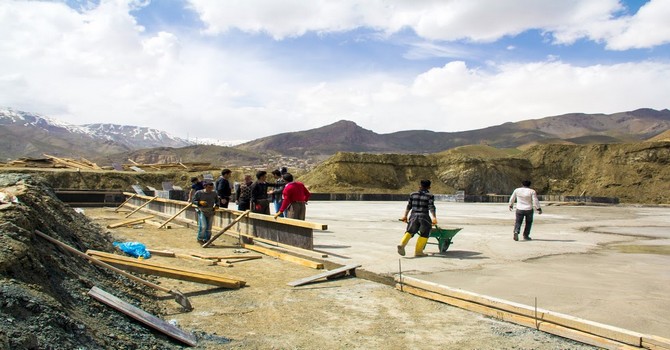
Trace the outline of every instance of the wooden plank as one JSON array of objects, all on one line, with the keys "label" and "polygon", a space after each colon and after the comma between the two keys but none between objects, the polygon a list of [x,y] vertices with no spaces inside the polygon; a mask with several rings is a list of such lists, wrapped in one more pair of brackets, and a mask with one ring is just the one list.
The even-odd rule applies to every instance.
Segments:
[{"label": "wooden plank", "polygon": [[308,267],[316,269],[323,269],[324,267],[323,263],[318,263],[310,260],[279,252],[277,252],[271,249],[258,246],[257,245],[243,244],[242,246],[243,248],[259,252],[263,254],[277,258],[283,260],[292,262]]},{"label": "wooden plank", "polygon": [[221,286],[226,288],[237,289],[247,284],[243,280],[213,273],[183,268],[178,268],[154,263],[150,263],[145,260],[139,260],[109,253],[92,250],[88,250],[86,253],[96,258],[125,270],[133,271],[139,273],[147,274],[176,279],[213,285]]},{"label": "wooden plank", "polygon": [[244,254],[228,255],[208,255],[196,253],[191,253],[190,255],[200,258],[205,259],[225,260],[228,259],[243,259],[241,258],[250,259],[259,259],[263,257],[259,255],[248,255]]},{"label": "wooden plank", "polygon": [[325,278],[349,271],[349,275],[355,276],[355,269],[361,266],[360,264],[350,264],[331,270],[312,276],[301,279],[294,281],[288,283],[288,285],[294,287],[310,283],[322,278]]},{"label": "wooden plank", "polygon": [[247,210],[242,213],[230,223],[219,232],[211,237],[207,242],[202,245],[203,248],[205,248],[212,244],[216,239],[222,235],[240,221],[244,217],[249,215],[250,211],[251,210]]},{"label": "wooden plank", "polygon": [[194,335],[186,332],[155,316],[139,308],[134,306],[99,288],[94,286],[89,290],[88,295],[97,300],[152,328],[165,334],[190,346],[197,346],[197,341]]},{"label": "wooden plank", "polygon": [[216,264],[217,260],[205,259],[191,255],[187,254],[176,253],[174,257],[192,260],[204,263],[209,266],[217,265]]},{"label": "wooden plank", "polygon": [[631,350],[639,348],[578,330],[542,321],[537,321],[533,318],[503,311],[498,309],[488,307],[483,305],[414,287],[406,284],[396,284],[396,289],[415,295],[432,300],[438,301],[464,309],[475,312],[504,321],[513,323],[540,330],[544,332],[575,340],[583,343],[600,347],[605,349],[620,350]]},{"label": "wooden plank", "polygon": [[140,210],[151,203],[153,201],[157,199],[159,197],[153,197],[153,198],[144,203],[132,211],[128,214],[127,213],[126,218],[130,217],[131,215]]},{"label": "wooden plank", "polygon": [[146,249],[153,255],[169,257],[175,257],[175,253],[171,251],[164,250]]},{"label": "wooden plank", "polygon": [[670,350],[670,339],[664,338],[659,336],[649,335],[642,335],[642,346],[649,349],[665,349]]},{"label": "wooden plank", "polygon": [[193,206],[191,203],[189,203],[179,211],[171,217],[168,219],[160,226],[157,228],[161,228],[170,222],[189,208]]},{"label": "wooden plank", "polygon": [[117,211],[119,210],[126,204],[134,198],[137,194],[132,194],[130,197],[119,206],[115,209],[115,212],[119,212]]},{"label": "wooden plank", "polygon": [[261,259],[263,257],[258,256],[258,257],[251,256],[253,257],[242,258],[230,259],[225,260],[224,262],[229,264],[253,260]]},{"label": "wooden plank", "polygon": [[107,228],[115,228],[126,225],[135,224],[140,223],[146,220],[150,219],[154,217],[154,215],[148,215],[148,216],[137,218],[126,220],[108,225]]},{"label": "wooden plank", "polygon": [[543,309],[492,297],[449,287],[431,282],[409,277],[403,276],[401,282],[399,277],[396,275],[396,281],[426,290],[468,301],[494,308],[530,317],[536,317],[541,320],[589,333],[639,347],[641,343],[642,334],[640,333],[571,316]]},{"label": "wooden plank", "polygon": [[235,237],[239,236],[251,238],[256,241],[288,250],[293,252],[299,254],[310,256],[317,258],[327,258],[329,255],[310,250],[286,244],[272,240],[267,239],[247,234],[232,230],[230,230],[230,236]]}]

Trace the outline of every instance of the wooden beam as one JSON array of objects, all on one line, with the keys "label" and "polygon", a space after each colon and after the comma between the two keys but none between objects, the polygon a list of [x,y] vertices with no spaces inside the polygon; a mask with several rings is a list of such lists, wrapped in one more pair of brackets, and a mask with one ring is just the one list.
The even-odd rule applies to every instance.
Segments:
[{"label": "wooden beam", "polygon": [[135,224],[140,223],[146,220],[150,219],[154,217],[154,215],[148,215],[148,216],[137,218],[126,220],[108,225],[107,228],[115,228],[126,225]]},{"label": "wooden beam", "polygon": [[251,210],[247,210],[242,213],[230,223],[219,232],[210,238],[207,242],[202,245],[203,248],[205,248],[212,244],[215,240],[240,221],[244,217],[249,215],[250,211]]},{"label": "wooden beam", "polygon": [[89,290],[88,295],[97,300],[152,328],[186,344],[190,346],[197,346],[197,341],[194,335],[186,332],[143,310],[130,304],[103,290],[94,286]]},{"label": "wooden beam", "polygon": [[455,298],[516,314],[522,315],[528,317],[532,317],[544,322],[549,322],[599,336],[639,347],[641,343],[642,334],[628,330],[583,319],[521,304],[475,293],[449,287],[431,282],[409,277],[403,276],[402,279],[396,276],[396,282],[408,285]]},{"label": "wooden beam", "polygon": [[144,203],[128,214],[127,213],[126,218],[130,217],[131,215],[140,210],[149,204],[153,201],[157,199],[159,197],[153,197],[153,198]]},{"label": "wooden beam", "polygon": [[640,348],[577,330],[543,321],[537,321],[533,318],[503,311],[494,308],[429,291],[405,284],[397,284],[396,289],[425,298],[438,301],[464,309],[475,312],[504,321],[517,324],[531,328],[535,328],[544,332],[575,340],[583,343],[600,347],[605,349],[620,350],[631,350]]},{"label": "wooden beam", "polygon": [[209,266],[217,265],[216,264],[217,260],[205,259],[191,255],[187,254],[176,253],[174,257],[198,261],[204,263]]},{"label": "wooden beam", "polygon": [[310,283],[322,278],[327,278],[335,276],[341,274],[345,274],[348,272],[350,276],[355,276],[355,269],[361,266],[360,264],[350,264],[331,270],[312,276],[301,279],[287,283],[289,284],[287,285],[295,287]]},{"label": "wooden beam", "polygon": [[193,206],[191,203],[189,203],[179,211],[171,217],[165,221],[162,225],[158,227],[159,229],[166,225],[166,224],[170,222],[182,213],[189,208]]},{"label": "wooden beam", "polygon": [[239,255],[241,254],[233,255],[208,255],[196,253],[191,253],[190,255],[200,258],[205,259],[225,260],[228,259],[259,259],[263,257],[259,255]]},{"label": "wooden beam", "polygon": [[86,253],[96,258],[125,270],[133,271],[139,273],[147,274],[176,279],[213,285],[219,286],[231,289],[237,289],[245,285],[245,281],[217,274],[195,270],[173,267],[139,260],[109,253],[92,250],[88,250]]},{"label": "wooden beam", "polygon": [[146,249],[153,255],[159,256],[170,257],[175,257],[175,253],[171,251],[163,250]]},{"label": "wooden beam", "polygon": [[324,267],[323,263],[319,263],[306,259],[283,253],[274,251],[274,250],[268,248],[257,246],[258,245],[243,244],[242,246],[243,248],[259,252],[263,254],[277,258],[283,260],[292,262],[308,267],[316,269],[323,269]]},{"label": "wooden beam", "polygon": [[230,230],[230,237],[237,237],[239,236],[251,238],[256,241],[288,250],[293,252],[299,254],[310,256],[317,258],[315,255],[317,255],[321,258],[325,258],[329,255],[302,248],[263,238],[247,234],[232,230]]},{"label": "wooden beam", "polygon": [[649,335],[642,335],[642,346],[645,348],[655,350],[670,350],[670,339],[664,338],[659,336]]},{"label": "wooden beam", "polygon": [[121,207],[122,207],[135,197],[138,194],[132,194],[130,197],[119,206],[115,209],[115,212],[119,212],[117,211],[121,209]]}]

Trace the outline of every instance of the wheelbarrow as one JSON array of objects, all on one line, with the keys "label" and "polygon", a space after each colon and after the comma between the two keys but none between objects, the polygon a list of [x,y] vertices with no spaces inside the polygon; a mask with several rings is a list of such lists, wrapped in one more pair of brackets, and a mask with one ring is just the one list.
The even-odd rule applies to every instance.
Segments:
[{"label": "wheelbarrow", "polygon": [[434,244],[438,245],[440,253],[445,253],[449,247],[452,243],[453,237],[463,228],[456,228],[452,227],[448,228],[442,228],[436,225],[435,224],[430,233],[429,238],[433,237],[437,239],[437,243],[428,242],[428,244]]}]

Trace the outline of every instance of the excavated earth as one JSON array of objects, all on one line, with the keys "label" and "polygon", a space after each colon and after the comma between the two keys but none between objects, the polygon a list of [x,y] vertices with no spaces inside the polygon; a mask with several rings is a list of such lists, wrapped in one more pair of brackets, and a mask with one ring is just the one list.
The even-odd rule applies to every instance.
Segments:
[{"label": "excavated earth", "polygon": [[[151,261],[241,277],[247,282],[246,288],[231,290],[194,283],[140,275],[166,287],[183,292],[194,306],[194,311],[185,312],[170,296],[93,265],[34,234],[38,230],[81,251],[92,249],[114,252],[113,241],[141,241],[150,248],[171,250],[180,253],[203,252],[194,239],[194,228],[174,226],[166,230],[146,224],[109,230],[102,228],[124,219],[127,211],[116,212],[113,208],[85,209],[83,214],[61,203],[46,182],[29,174],[0,174],[0,193],[16,195],[16,201],[0,206],[0,349],[171,349],[186,346],[133,320],[87,296],[89,289],[96,286],[195,335],[200,349],[509,349],[588,349],[592,347],[531,329],[503,322],[449,306],[396,291],[393,287],[361,278],[346,278],[293,288],[285,284],[290,281],[313,275],[317,272],[297,264],[264,256],[260,259],[233,263],[232,267],[207,265],[200,261],[154,256]],[[225,238],[206,253],[235,254],[236,249],[225,247],[236,242]],[[238,249],[240,255],[250,254]]]}]

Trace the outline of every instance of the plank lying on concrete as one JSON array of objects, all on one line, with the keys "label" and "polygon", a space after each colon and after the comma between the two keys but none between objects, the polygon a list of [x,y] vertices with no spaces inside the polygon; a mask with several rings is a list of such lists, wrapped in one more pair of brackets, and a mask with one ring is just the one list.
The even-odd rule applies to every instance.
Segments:
[{"label": "plank lying on concrete", "polygon": [[627,350],[639,350],[640,348],[578,330],[547,322],[543,321],[538,321],[534,318],[515,314],[468,301],[463,300],[412,286],[398,283],[396,289],[421,297],[441,302],[501,320],[540,330],[544,332],[575,340],[587,344],[606,349]]},{"label": "plank lying on concrete", "polygon": [[165,334],[190,346],[197,346],[197,341],[194,335],[186,332],[143,310],[128,303],[105,291],[95,286],[89,290],[88,295],[97,300],[119,311],[148,326]]},{"label": "plank lying on concrete", "polygon": [[355,276],[355,269],[361,266],[360,264],[350,264],[331,270],[312,276],[301,279],[294,281],[288,283],[288,285],[294,287],[304,285],[313,282],[322,278],[334,277],[338,275],[343,276],[348,272],[350,276]]},{"label": "plank lying on concrete", "polygon": [[324,267],[323,263],[314,262],[314,261],[275,251],[271,249],[250,244],[243,244],[242,247],[246,249],[256,251],[266,255],[274,257],[283,260],[292,262],[308,267],[316,269],[323,269]]},{"label": "plank lying on concrete", "polygon": [[536,319],[540,322],[545,323],[550,323],[592,334],[596,336],[613,340],[622,343],[640,347],[643,334],[636,332],[575,317],[496,298],[462,290],[457,289],[427,281],[405,276],[401,278],[396,276],[396,281],[402,285],[407,285],[467,302],[480,305],[489,308]]},{"label": "plank lying on concrete", "polygon": [[182,280],[207,284],[219,286],[231,289],[238,289],[246,284],[244,280],[230,276],[225,276],[218,274],[182,268],[179,268],[147,262],[145,259],[141,261],[136,259],[109,253],[92,250],[87,250],[87,254],[122,269],[141,273]]},{"label": "plank lying on concrete", "polygon": [[149,215],[143,217],[131,219],[126,220],[111,224],[106,227],[109,228],[115,228],[120,227],[126,225],[142,223],[143,222],[154,217],[154,215]]}]

